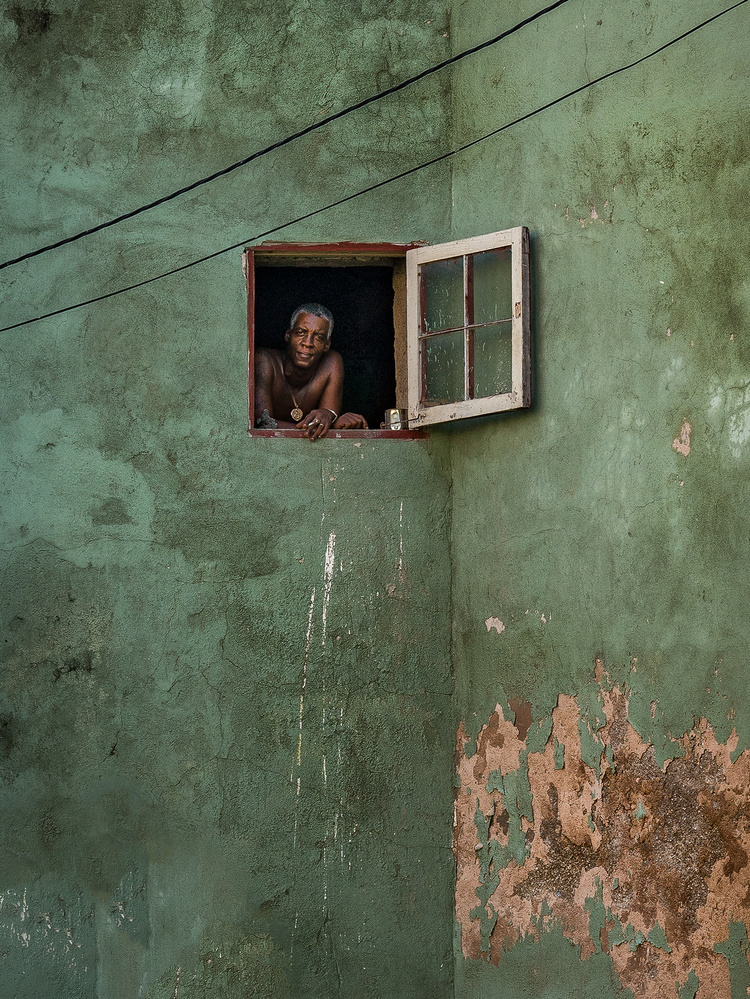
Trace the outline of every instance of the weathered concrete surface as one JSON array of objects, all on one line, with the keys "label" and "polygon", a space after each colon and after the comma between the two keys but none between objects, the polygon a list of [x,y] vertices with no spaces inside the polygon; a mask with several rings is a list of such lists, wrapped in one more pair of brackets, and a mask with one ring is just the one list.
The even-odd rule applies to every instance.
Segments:
[{"label": "weathered concrete surface", "polygon": [[[309,481],[291,511],[295,526],[262,542],[262,520],[283,523],[284,506],[270,503],[265,490],[288,491],[290,455],[273,442],[280,468],[249,490],[239,467],[172,512],[181,525],[167,538],[117,543],[117,525],[105,524],[80,542],[28,544],[4,573],[6,635],[2,711],[3,886],[0,920],[4,977],[12,996],[45,996],[43,983],[53,976],[62,995],[172,996],[179,973],[180,995],[243,996],[252,981],[263,979],[261,995],[285,995],[299,984],[308,994],[334,994],[354,977],[372,994],[413,988],[412,975],[439,993],[450,979],[450,875],[449,810],[434,811],[435,788],[450,794],[450,746],[445,744],[450,686],[444,618],[429,574],[416,566],[423,559],[446,578],[445,489],[421,443],[386,490],[376,469],[389,458],[370,444],[303,451],[296,441],[296,474],[305,467]],[[400,946],[407,927],[427,917],[431,940],[420,945],[420,959]],[[425,507],[420,485],[432,479],[433,500]]]},{"label": "weathered concrete surface", "polygon": [[[237,255],[3,338],[3,686],[0,719],[2,829],[0,935],[3,985],[11,999],[282,996],[443,996],[451,994],[450,754],[459,722],[467,788],[484,804],[461,818],[459,908],[470,956],[455,948],[458,998],[648,995],[653,971],[666,996],[736,999],[748,988],[742,773],[750,740],[746,598],[750,532],[745,503],[748,439],[748,8],[739,9],[659,56],[429,171],[284,231],[288,239],[441,240],[526,224],[533,234],[535,406],[530,412],[433,433],[429,445],[264,442],[245,438],[245,302]],[[409,3],[160,4],[44,1],[0,6],[4,242],[8,257],[130,209],[502,29],[530,11],[509,3],[460,2],[428,10]],[[134,222],[5,272],[1,295],[5,323],[114,289],[265,230],[478,136],[662,44],[720,8],[712,2],[572,0],[557,12],[461,66]],[[686,876],[685,894],[648,895],[627,873],[635,865],[667,889],[661,845]],[[484,771],[501,730],[526,764]],[[597,657],[609,674],[591,683]]]},{"label": "weathered concrete surface", "polygon": [[[487,959],[457,955],[456,993],[459,997],[649,995],[737,999],[748,986],[744,853],[749,847],[742,773],[750,740],[747,668],[750,633],[746,612],[750,535],[747,505],[750,340],[748,158],[750,9],[745,5],[651,59],[461,154],[454,166],[454,237],[525,223],[532,232],[534,405],[531,411],[451,431],[453,502],[453,615],[457,718],[470,738],[465,754],[477,768],[476,797],[502,795],[510,817],[475,818],[491,829],[493,873],[473,899],[470,887],[488,852],[467,840],[457,859],[471,875],[458,902],[463,926],[474,904],[466,946]],[[469,140],[647,53],[724,7],[719,2],[656,0],[624,5],[574,0],[496,49],[454,73],[453,144]],[[472,743],[499,739],[498,702],[508,726],[523,701],[528,735],[516,735],[528,760],[494,792]],[[513,4],[468,3],[452,24],[456,50],[488,36],[520,16]],[[597,657],[605,663],[604,691],[627,691],[630,742],[621,740],[619,723],[607,723],[592,672]],[[474,836],[475,809],[467,806],[464,833]],[[584,761],[575,762],[579,710]],[[489,906],[500,912],[490,940]]]},{"label": "weathered concrete surface", "polygon": [[456,910],[465,958],[485,958],[495,965],[523,938],[537,939],[554,924],[579,948],[581,961],[600,953],[610,954],[620,983],[644,999],[683,993],[694,978],[698,996],[733,995],[731,982],[750,982],[750,964],[732,974],[722,946],[738,928],[744,942],[737,954],[747,959],[747,927],[750,923],[749,806],[750,750],[736,756],[737,733],[721,744],[704,718],[673,743],[672,756],[657,765],[653,746],[645,744],[628,720],[628,695],[617,687],[600,687],[596,713],[583,716],[575,697],[561,695],[550,720],[532,720],[527,702],[517,707],[514,721],[505,718],[500,704],[479,734],[472,756],[465,755],[466,731],[459,728],[454,850],[457,858]]},{"label": "weathered concrete surface", "polygon": [[[181,275],[2,337],[2,692],[0,696],[0,990],[4,999],[239,999],[248,996],[445,996],[451,993],[451,768],[448,466],[439,445],[249,440],[246,433],[246,306],[239,251]],[[444,7],[425,15],[406,2],[361,4],[279,3],[19,0],[0,4],[3,256],[15,255],[164,194],[445,56],[448,50]],[[445,79],[305,140],[157,211],[2,273],[2,325],[120,287],[253,235],[434,154],[446,131]],[[287,231],[289,239],[433,240],[447,236],[450,190],[443,168],[427,179],[442,182],[426,200],[421,177]]]}]

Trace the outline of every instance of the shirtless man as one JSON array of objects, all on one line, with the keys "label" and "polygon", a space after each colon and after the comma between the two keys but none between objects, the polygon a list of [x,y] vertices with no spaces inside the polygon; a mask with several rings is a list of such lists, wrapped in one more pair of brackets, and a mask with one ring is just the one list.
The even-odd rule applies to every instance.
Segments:
[{"label": "shirtless man", "polygon": [[306,304],[297,308],[291,318],[290,326],[285,335],[286,351],[266,348],[259,348],[255,354],[255,426],[285,429],[301,429],[309,439],[314,440],[326,435],[329,429],[366,429],[368,425],[362,416],[350,413],[339,415],[342,401],[344,368],[340,354],[330,349],[333,318],[329,310],[318,304]]}]

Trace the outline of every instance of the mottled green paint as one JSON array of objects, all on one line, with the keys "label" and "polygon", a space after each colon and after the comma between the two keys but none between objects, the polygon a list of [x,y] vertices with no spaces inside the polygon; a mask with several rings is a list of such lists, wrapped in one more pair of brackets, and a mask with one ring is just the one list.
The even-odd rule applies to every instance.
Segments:
[{"label": "mottled green paint", "polygon": [[669,947],[665,932],[663,928],[657,925],[656,925],[648,935],[648,939],[649,943],[666,951],[671,953],[671,948]]},{"label": "mottled green paint", "polygon": [[532,819],[533,815],[531,798],[529,788],[527,754],[522,754],[518,769],[503,778],[499,770],[491,774],[486,786],[488,791],[496,790],[503,794],[503,806],[507,813],[508,835],[508,845],[503,847],[497,840],[492,840],[489,845],[491,859],[496,869],[513,859],[521,865],[527,857],[527,846],[521,823],[522,818]]},{"label": "mottled green paint", "polygon": [[[673,740],[706,716],[723,742],[736,727],[740,751],[750,744],[746,659],[750,636],[744,607],[750,561],[747,507],[750,319],[748,183],[748,10],[742,7],[655,57],[463,153],[453,167],[453,237],[526,224],[532,235],[534,405],[530,411],[451,428],[453,653],[457,688],[456,709],[472,739],[499,702],[518,697],[532,702],[531,740],[541,719],[546,731],[560,692],[579,698],[583,759],[598,768],[600,754],[590,737],[604,723],[597,713],[594,659],[628,692],[631,721],[660,763],[681,753]],[[602,74],[633,61],[723,8],[723,4],[700,0],[687,5],[664,0],[625,5],[573,0],[497,49],[490,49],[454,71],[452,130],[454,146],[485,133]],[[570,949],[552,930],[503,954],[497,968],[457,956],[456,996],[602,996],[622,994],[607,954],[565,962]],[[520,17],[517,5],[458,4],[452,24],[455,51],[477,42]],[[686,421],[692,427],[688,456],[673,448]],[[732,996],[739,973],[748,963],[732,956]],[[490,616],[504,621],[503,633],[484,627]],[[536,976],[549,974],[552,982],[535,987]]]},{"label": "mottled green paint", "polygon": [[[737,727],[740,750],[750,743],[746,657],[748,376],[748,287],[747,12],[742,8],[655,58],[425,172],[284,230],[275,239],[437,241],[526,224],[532,233],[534,408],[433,433],[429,443],[261,441],[245,437],[245,300],[237,252],[109,301],[4,335],[0,353],[3,388],[3,682],[0,697],[0,896],[0,972],[11,999],[160,999],[175,993],[201,999],[264,995],[448,996],[452,994],[450,837],[453,727],[462,718],[472,740],[496,704],[520,696],[533,704],[527,751],[545,746],[558,693],[579,695],[583,758],[592,764],[597,716],[594,658],[629,691],[631,721],[663,761],[694,716],[707,716],[722,741]],[[185,3],[7,0],[0,9],[4,255],[13,255],[139,206],[509,26],[532,9],[511,4],[375,2]],[[627,6],[575,0],[499,46],[146,216],[2,274],[3,324],[120,287],[276,226],[462,143],[651,50],[720,8],[710,1],[643,0]],[[456,996],[626,996],[604,952],[585,960],[555,927],[505,953],[498,967],[456,956]],[[744,990],[746,936],[727,943],[733,994]],[[325,557],[334,534],[335,559],[324,623]],[[686,420],[692,427],[690,455],[672,449]],[[297,765],[302,677],[306,675],[301,766]],[[504,620],[503,634],[484,628],[489,615]]]},{"label": "mottled green paint", "polygon": [[726,958],[730,973],[731,987],[731,999],[738,999],[747,995],[750,988],[750,966],[748,962],[748,936],[746,926],[742,923],[735,923],[730,924],[730,934],[728,940],[715,944],[714,950]]},{"label": "mottled green paint", "polygon": [[[745,474],[744,404],[733,399],[745,381],[747,302],[747,159],[741,149],[747,105],[745,83],[738,71],[746,56],[745,10],[728,15],[668,52],[466,154],[455,185],[454,230],[457,236],[476,230],[480,208],[485,229],[523,220],[534,233],[536,400],[532,411],[453,432],[454,552],[457,658],[469,656],[473,689],[489,705],[497,660],[513,665],[500,673],[504,690],[550,708],[558,691],[581,692],[599,654],[615,679],[627,679],[640,727],[682,733],[697,709],[707,711],[721,739],[737,724],[745,741],[744,684],[732,684],[745,660],[740,587],[723,560],[731,552],[737,570],[744,566],[744,510],[736,498]],[[485,55],[486,73],[477,78],[462,67],[461,128],[466,135],[495,124],[655,47],[716,9],[716,5],[657,3],[620,11],[596,4],[570,4],[515,40],[512,62]],[[483,36],[496,21],[476,7],[455,45]],[[693,424],[692,451],[687,458],[671,449],[685,418]],[[478,625],[499,609],[507,630],[500,636]],[[487,103],[481,87],[490,84],[491,64],[500,101]],[[496,194],[493,205],[473,194],[491,184]],[[656,700],[658,727],[650,719],[650,700]],[[614,221],[601,220],[606,199]]]},{"label": "mottled green paint", "polygon": [[679,990],[678,995],[679,999],[694,999],[699,985],[699,981],[694,971],[691,971],[688,980],[683,988]]},{"label": "mottled green paint", "polygon": [[581,961],[579,949],[566,940],[558,928],[554,927],[540,935],[538,942],[528,938],[520,940],[510,951],[504,953],[500,964],[497,968],[482,960],[456,962],[456,994],[470,996],[474,999],[496,999],[511,996],[521,999],[558,999],[562,996],[574,996],[578,999],[636,999],[630,989],[622,988],[616,977],[609,956],[598,952],[586,961]]},{"label": "mottled green paint", "polygon": [[[3,679],[0,706],[0,976],[7,999],[241,998],[255,996],[447,996],[452,993],[451,924],[452,679],[450,666],[449,465],[442,443],[252,441],[246,434],[246,300],[238,250],[199,267],[106,302],[4,335],[0,351],[2,378]],[[3,256],[14,255],[167,193],[446,57],[448,9],[442,4],[427,14],[408,3],[179,3],[21,0],[0,5],[0,71],[3,87]],[[278,225],[432,156],[446,135],[449,79],[443,76],[135,220],[2,273],[2,325],[129,284]],[[284,231],[277,239],[431,241],[449,236],[450,171],[441,167]]]}]

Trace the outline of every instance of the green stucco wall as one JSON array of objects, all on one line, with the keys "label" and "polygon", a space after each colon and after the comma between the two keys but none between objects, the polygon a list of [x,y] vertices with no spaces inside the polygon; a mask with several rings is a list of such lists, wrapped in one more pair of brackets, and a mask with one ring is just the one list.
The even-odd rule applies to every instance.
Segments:
[{"label": "green stucco wall", "polygon": [[[454,164],[453,234],[456,238],[524,223],[532,233],[534,400],[533,410],[452,430],[454,659],[460,758],[457,796],[465,818],[456,839],[459,869],[456,993],[459,997],[672,996],[734,999],[747,989],[747,753],[750,742],[747,598],[750,530],[747,507],[750,342],[748,108],[749,12],[743,6],[652,59],[465,152]],[[454,145],[468,141],[653,50],[724,7],[709,1],[572,2],[455,71],[452,125]],[[456,51],[482,40],[529,13],[515,4],[459,4],[452,35]]]},{"label": "green stucco wall", "polygon": [[[199,267],[88,308],[5,334],[2,339],[3,665],[0,710],[0,992],[4,999],[241,999],[251,996],[446,996],[452,994],[451,713],[449,586],[449,468],[441,442],[257,440],[247,438],[246,304],[238,250]],[[3,91],[3,254],[11,256],[123,212],[217,169],[447,55],[447,11],[399,3],[286,3],[26,2],[2,4],[0,53]],[[2,272],[2,325],[113,290],[244,239],[410,166],[441,148],[447,130],[447,78],[426,84],[130,223]],[[449,235],[450,189],[447,168],[439,168],[279,234],[293,240],[436,240]]]},{"label": "green stucco wall", "polygon": [[[526,224],[532,237],[534,408],[432,432],[427,442],[260,440],[246,437],[246,306],[238,251],[113,299],[2,335],[2,688],[0,692],[0,992],[11,999],[237,999],[253,996],[366,997],[739,999],[748,989],[750,736],[746,674],[748,363],[748,7],[742,7],[653,58],[435,167],[274,234],[277,240],[441,241]],[[534,11],[508,3],[324,3],[38,2],[1,4],[4,258],[131,210],[503,30]],[[1,273],[2,326],[130,284],[270,229],[475,138],[657,48],[722,8],[711,1],[574,0],[472,59],[144,216]]]}]

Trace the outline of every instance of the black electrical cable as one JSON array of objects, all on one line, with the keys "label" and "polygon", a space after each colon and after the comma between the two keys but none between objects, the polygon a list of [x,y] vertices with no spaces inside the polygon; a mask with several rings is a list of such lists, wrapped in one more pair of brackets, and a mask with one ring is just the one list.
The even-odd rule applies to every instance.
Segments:
[{"label": "black electrical cable", "polygon": [[415,83],[486,48],[491,47],[524,27],[565,4],[569,0],[556,0],[552,4],[519,22],[500,34],[435,65],[404,81],[352,105],[265,147],[232,164],[156,200],[90,228],[0,263],[0,270],[86,237],[139,215],[209,183],[238,169],[257,159],[329,124],[386,97],[398,92]]},{"label": "black electrical cable", "polygon": [[745,4],[749,0],[739,0],[735,4],[712,16],[649,53],[630,63],[600,76],[526,114],[450,151],[322,207],[301,215],[294,219],[170,270],[127,286],[81,302],[1,328],[0,333],[6,332],[123,294],[180,272],[268,236],[348,202],[458,154],[580,93],[601,82],[633,68],[664,51],[719,18]]}]

